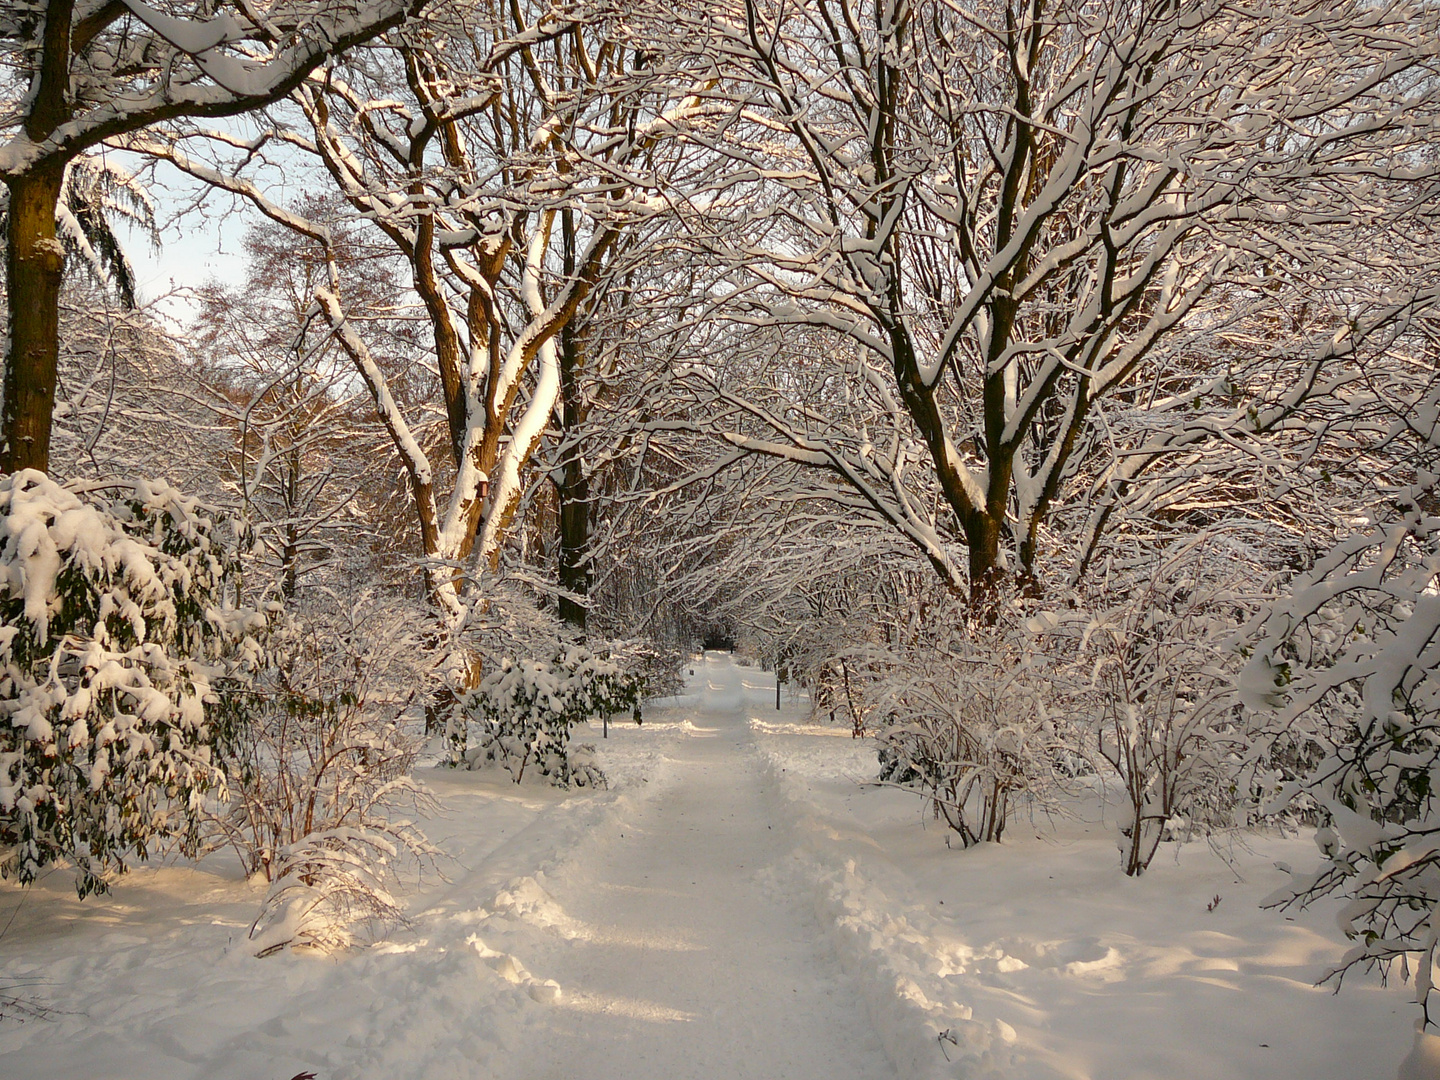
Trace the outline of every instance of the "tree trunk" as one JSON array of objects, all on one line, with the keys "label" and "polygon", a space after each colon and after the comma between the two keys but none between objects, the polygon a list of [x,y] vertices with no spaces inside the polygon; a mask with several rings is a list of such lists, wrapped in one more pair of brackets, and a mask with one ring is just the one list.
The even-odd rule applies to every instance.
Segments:
[{"label": "tree trunk", "polygon": [[993,625],[997,614],[996,610],[1003,574],[1000,563],[1001,520],[982,512],[972,514],[966,534],[969,551],[969,608],[983,619],[986,625]]},{"label": "tree trunk", "polygon": [[[559,491],[560,544],[559,557],[559,583],[566,592],[582,598],[587,597],[591,583],[591,568],[588,557],[589,533],[589,485],[577,452],[572,452],[564,463]],[[568,595],[561,595],[559,602],[559,614],[562,619],[583,631],[586,627],[588,605]]]},{"label": "tree trunk", "polygon": [[281,586],[282,594],[288,604],[296,595],[298,580],[297,562],[298,558],[298,537],[296,528],[293,524],[286,527],[286,542],[283,549]]},{"label": "tree trunk", "polygon": [[57,237],[55,215],[64,176],[63,162],[47,162],[41,167],[8,179],[10,201],[6,256],[6,283],[9,308],[9,341],[4,380],[3,427],[0,432],[0,471],[9,473],[28,468],[47,471],[58,356],[58,310],[64,263],[63,250]]},{"label": "tree trunk", "polygon": [[[578,446],[571,445],[561,464],[561,478],[557,487],[559,527],[559,584],[566,594],[587,598],[593,575],[588,557],[589,535],[589,486]],[[562,438],[573,436],[582,422],[582,408],[579,381],[584,362],[583,336],[576,330],[573,318],[562,327],[559,337],[559,354]],[[562,620],[584,631],[586,627],[588,604],[563,593],[559,600],[559,614]],[[567,275],[574,273],[575,241],[572,212],[568,208],[561,214],[564,268]]]}]

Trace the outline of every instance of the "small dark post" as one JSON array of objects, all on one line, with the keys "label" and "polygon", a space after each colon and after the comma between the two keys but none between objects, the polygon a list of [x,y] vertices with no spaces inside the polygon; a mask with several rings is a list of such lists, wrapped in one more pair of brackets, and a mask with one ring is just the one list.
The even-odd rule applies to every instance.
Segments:
[{"label": "small dark post", "polygon": [[777,663],[776,668],[776,709],[778,712],[781,708],[781,683],[783,676],[783,667]]},{"label": "small dark post", "polygon": [[608,712],[604,714],[602,721],[602,738],[608,739]]}]

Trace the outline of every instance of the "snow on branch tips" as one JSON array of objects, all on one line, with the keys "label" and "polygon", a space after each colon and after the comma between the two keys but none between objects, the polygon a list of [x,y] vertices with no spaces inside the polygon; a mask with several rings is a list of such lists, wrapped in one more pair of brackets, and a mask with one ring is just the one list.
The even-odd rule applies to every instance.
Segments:
[{"label": "snow on branch tips", "polygon": [[1047,708],[1047,687],[1055,679],[1054,662],[1013,621],[990,624],[951,599],[909,647],[874,655],[866,673],[874,683],[881,782],[912,788],[921,794],[964,847],[1002,840],[1013,807],[1025,800],[1042,807],[1051,804],[1063,769],[1066,725]]},{"label": "snow on branch tips", "polygon": [[8,5],[0,15],[0,69],[5,71],[6,100],[0,106],[0,179],[8,190],[6,288],[10,302],[0,454],[0,468],[47,470],[59,342],[56,321],[63,271],[63,251],[56,229],[68,165],[101,147],[165,124],[202,117],[233,117],[277,103],[332,58],[393,28],[420,11],[426,0],[302,0],[301,4],[268,0],[234,5],[234,13],[211,3],[165,4],[165,12],[140,0],[78,5],[71,0],[48,0],[32,5]]},{"label": "snow on branch tips", "polygon": [[[1334,893],[1348,898],[1340,926],[1356,944],[1326,977],[1339,982],[1355,965],[1379,967],[1383,977],[1397,959],[1402,978],[1415,977],[1417,999],[1430,1022],[1440,899],[1440,660],[1440,518],[1422,507],[1434,505],[1433,486],[1411,501],[1409,511],[1339,544],[1263,615],[1252,631],[1253,653],[1240,683],[1247,703],[1264,721],[1266,736],[1258,746],[1277,794],[1272,808],[1310,806],[1323,823],[1315,836],[1322,860],[1312,872],[1292,871],[1290,883],[1269,897],[1274,906],[1306,905]],[[1282,767],[1293,760],[1315,763],[1298,775]]]},{"label": "snow on branch tips", "polygon": [[[1117,500],[1189,452],[1278,436],[1356,357],[1435,304],[1436,250],[1419,208],[1433,204],[1437,12],[1432,4],[1304,3],[1218,10],[1202,16],[1194,6],[1032,4],[1006,0],[907,4],[747,0],[733,4],[729,25],[705,12],[685,27],[727,60],[721,92],[734,108],[729,123],[690,136],[727,160],[688,207],[712,257],[725,318],[827,335],[861,355],[898,407],[870,430],[918,445],[939,498],[941,545],[933,543],[902,496],[875,482],[878,460],[852,461],[834,398],[765,413],[767,391],[728,375],[727,398],[757,432],[714,430],[751,454],[776,454],[853,489],[924,553],[942,580],[960,585],[946,544],[962,550],[981,601],[1010,567],[1041,576],[1056,554],[1049,534],[1085,496],[1077,476],[1108,465]],[[834,372],[857,391],[858,377]]]}]

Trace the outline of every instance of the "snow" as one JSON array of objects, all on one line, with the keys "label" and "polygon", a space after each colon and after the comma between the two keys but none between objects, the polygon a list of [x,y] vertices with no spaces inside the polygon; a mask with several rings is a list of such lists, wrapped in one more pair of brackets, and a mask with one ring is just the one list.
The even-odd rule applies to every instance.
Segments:
[{"label": "snow", "polygon": [[1164,844],[1151,869],[1137,880],[1124,877],[1117,854],[1113,816],[1101,821],[1097,807],[1068,819],[1012,824],[1004,844],[949,851],[941,826],[920,820],[920,802],[906,792],[857,784],[872,774],[870,746],[833,738],[839,730],[761,717],[765,752],[781,775],[820,903],[847,910],[835,922],[871,951],[870,969],[907,979],[926,996],[925,1021],[932,1029],[958,1014],[993,1052],[997,1022],[1014,1031],[1013,1061],[1000,1075],[1036,1080],[1071,1077],[1123,1080],[1234,1077],[1261,1078],[1393,1076],[1412,1043],[1410,993],[1352,977],[1338,996],[1313,985],[1345,950],[1335,924],[1338,902],[1289,917],[1257,906],[1283,879],[1274,862],[1314,863],[1312,839],[1251,835],[1227,850],[1234,872],[1204,844]]},{"label": "snow", "polygon": [[684,696],[650,704],[643,727],[617,722],[599,747],[612,788],[579,794],[509,782],[505,773],[421,769],[447,809],[426,828],[453,860],[407,896],[410,925],[371,945],[328,956],[286,952],[257,960],[245,940],[264,886],[245,881],[226,859],[135,869],[107,896],[77,902],[62,870],[29,888],[0,887],[0,990],[46,1010],[28,1019],[0,1006],[0,1075],[12,1080],[288,1077],[309,1070],[326,1079],[589,1078],[1011,1078],[1345,1078],[1436,1075],[1435,1036],[1416,1041],[1406,992],[1354,977],[1337,997],[1310,984],[1344,952],[1331,904],[1290,918],[1256,905],[1280,880],[1274,860],[1313,861],[1310,838],[1252,837],[1231,852],[1238,875],[1201,844],[1165,848],[1143,878],[1125,878],[1099,805],[1033,832],[1016,820],[1005,844],[949,851],[942,828],[922,826],[913,794],[859,784],[875,774],[874,744],[808,721],[800,700],[775,711],[773,676],[709,652]]},{"label": "snow", "polygon": [[126,6],[147,25],[183,52],[193,55],[213,49],[220,45],[242,40],[245,35],[238,23],[227,12],[202,22],[179,19],[165,15],[136,0],[123,0]]},{"label": "snow", "polygon": [[[829,954],[818,919],[786,886],[778,869],[789,861],[789,842],[765,795],[772,787],[744,721],[744,700],[771,692],[759,672],[746,672],[716,658],[705,670],[710,691],[668,753],[671,782],[627,821],[617,822],[603,844],[588,844],[559,872],[504,898],[512,942],[529,941],[533,967],[558,981],[563,993],[531,1057],[504,1062],[492,1074],[505,1080],[578,1075],[600,1080],[638,1077],[871,1080],[896,1076],[874,1034],[865,1029],[862,1003]],[[620,723],[611,732],[615,744],[648,740],[651,734]]]}]

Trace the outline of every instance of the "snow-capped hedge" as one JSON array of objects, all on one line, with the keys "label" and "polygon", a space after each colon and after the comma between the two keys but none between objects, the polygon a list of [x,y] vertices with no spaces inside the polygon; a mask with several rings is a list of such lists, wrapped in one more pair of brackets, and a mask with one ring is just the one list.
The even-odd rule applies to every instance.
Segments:
[{"label": "snow-capped hedge", "polygon": [[28,882],[57,857],[73,860],[80,895],[105,888],[103,875],[133,854],[142,857],[159,840],[177,839],[187,849],[197,843],[202,795],[224,782],[211,754],[215,733],[207,723],[203,703],[210,690],[211,662],[242,638],[257,616],[228,609],[223,601],[235,569],[214,522],[199,504],[162,483],[139,480],[103,488],[65,487],[31,469],[0,479],[0,812],[0,875]]}]

